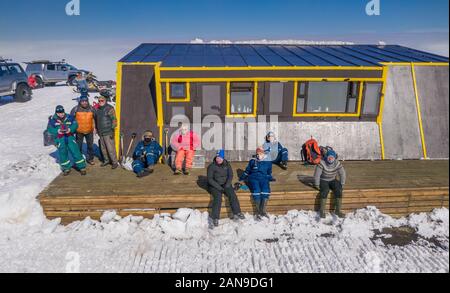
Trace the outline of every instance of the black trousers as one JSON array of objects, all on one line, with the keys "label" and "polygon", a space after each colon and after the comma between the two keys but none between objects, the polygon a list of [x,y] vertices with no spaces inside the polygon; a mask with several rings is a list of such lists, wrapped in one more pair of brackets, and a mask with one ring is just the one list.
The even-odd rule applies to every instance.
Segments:
[{"label": "black trousers", "polygon": [[241,213],[240,204],[233,187],[226,187],[223,192],[215,188],[210,186],[209,189],[210,192],[213,197],[213,201],[211,218],[216,219],[220,219],[220,212],[222,204],[222,194],[225,194],[228,198],[229,199],[232,212],[235,215]]},{"label": "black trousers", "polygon": [[322,180],[320,182],[320,197],[325,200],[328,196],[330,189],[333,191],[335,198],[341,198],[342,196],[342,192],[343,188],[341,182],[337,180],[330,181],[330,182]]},{"label": "black trousers", "polygon": [[93,143],[94,139],[94,135],[93,133],[85,134],[77,133],[76,136],[76,141],[80,150],[81,154],[83,153],[82,148],[84,139],[86,139],[87,149],[88,152],[86,157],[87,161],[91,161],[94,160],[94,155],[95,155],[94,151],[94,147]]}]

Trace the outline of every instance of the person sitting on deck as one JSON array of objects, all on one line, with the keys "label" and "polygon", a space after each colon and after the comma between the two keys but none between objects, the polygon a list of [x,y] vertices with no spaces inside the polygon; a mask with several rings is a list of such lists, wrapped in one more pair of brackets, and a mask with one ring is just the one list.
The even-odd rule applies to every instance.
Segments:
[{"label": "person sitting on deck", "polygon": [[133,156],[134,161],[132,165],[134,171],[137,175],[137,177],[141,178],[147,176],[153,172],[153,167],[159,160],[163,152],[163,150],[159,143],[155,139],[152,131],[145,131],[142,137],[142,141],[138,143],[134,151]]},{"label": "person sitting on deck", "polygon": [[176,169],[174,173],[175,175],[179,175],[183,173],[183,163],[185,160],[185,165],[184,174],[188,176],[193,165],[193,160],[195,155],[195,151],[200,145],[200,140],[198,136],[195,132],[189,130],[189,128],[186,124],[182,124],[180,130],[178,134],[173,136],[171,142],[171,146],[174,151],[176,151],[175,165]]},{"label": "person sitting on deck", "polygon": [[232,185],[233,175],[233,171],[229,162],[225,158],[225,151],[220,149],[217,153],[213,161],[208,167],[207,171],[208,187],[209,191],[213,197],[212,213],[211,217],[213,221],[213,225],[217,227],[219,223],[221,206],[222,206],[222,194],[224,194],[228,197],[233,215],[233,220],[245,219],[245,216],[241,213],[240,204]]},{"label": "person sitting on deck", "polygon": [[241,181],[246,181],[250,189],[256,208],[257,215],[256,216],[259,221],[263,217],[268,217],[266,210],[267,203],[269,199],[271,193],[270,186],[270,182],[275,180],[272,176],[272,163],[269,159],[268,161],[265,151],[261,146],[256,151],[256,158],[252,158],[249,162],[247,167],[245,171],[239,179]]},{"label": "person sitting on deck", "polygon": [[75,162],[76,167],[80,171],[81,175],[86,175],[86,163],[84,158],[81,153],[75,140],[75,135],[78,125],[74,117],[65,113],[64,106],[58,105],[55,111],[55,115],[49,120],[47,128],[48,132],[55,137],[55,143],[57,147],[59,156],[59,162],[64,175],[65,176],[69,175],[72,165],[69,156],[69,151]]},{"label": "person sitting on deck", "polygon": [[[335,214],[339,217],[345,217],[345,215],[341,212],[343,187],[345,185],[346,177],[346,173],[344,168],[342,164],[337,160],[337,156],[335,150],[329,150],[324,156],[319,165],[316,166],[314,174],[314,181],[315,179],[314,187],[320,191],[320,217],[325,219],[325,208],[327,199],[330,189],[333,191],[335,199]],[[337,180],[337,175],[339,175],[340,180]]]},{"label": "person sitting on deck", "polygon": [[282,146],[282,144],[278,141],[276,139],[274,132],[270,131],[266,136],[265,139],[265,143],[263,144],[263,148],[265,151],[266,155],[268,155],[269,159],[273,161],[271,163],[279,165],[282,169],[287,170],[288,154],[288,150]]}]

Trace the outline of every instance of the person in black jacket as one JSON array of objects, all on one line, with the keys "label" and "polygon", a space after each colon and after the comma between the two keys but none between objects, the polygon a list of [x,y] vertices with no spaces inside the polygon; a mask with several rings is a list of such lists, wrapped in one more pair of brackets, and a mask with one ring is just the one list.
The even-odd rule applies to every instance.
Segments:
[{"label": "person in black jacket", "polygon": [[232,185],[233,175],[233,171],[229,162],[225,160],[225,154],[224,150],[219,150],[212,163],[208,166],[207,173],[209,191],[213,197],[213,204],[211,217],[213,221],[213,225],[217,227],[219,223],[221,206],[222,204],[222,194],[225,194],[229,199],[233,216],[233,220],[245,219],[245,216],[241,213],[240,204]]}]

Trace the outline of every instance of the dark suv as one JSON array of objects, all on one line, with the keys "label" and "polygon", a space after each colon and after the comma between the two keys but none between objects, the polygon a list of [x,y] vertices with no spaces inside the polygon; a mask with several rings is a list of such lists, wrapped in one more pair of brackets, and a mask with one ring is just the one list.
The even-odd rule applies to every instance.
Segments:
[{"label": "dark suv", "polygon": [[14,63],[9,60],[7,60],[0,58],[0,97],[5,96],[13,96],[15,102],[26,102],[31,99],[32,91],[28,84],[28,79],[27,75],[23,69],[18,63]]}]

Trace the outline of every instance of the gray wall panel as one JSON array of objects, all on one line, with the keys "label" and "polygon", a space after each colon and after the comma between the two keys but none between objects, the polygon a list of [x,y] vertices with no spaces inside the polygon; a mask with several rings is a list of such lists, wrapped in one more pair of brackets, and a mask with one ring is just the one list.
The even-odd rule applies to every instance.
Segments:
[{"label": "gray wall panel", "polygon": [[417,113],[411,68],[407,66],[392,66],[389,68],[383,115],[383,133],[386,159],[418,159],[423,157]]},{"label": "gray wall panel", "polygon": [[423,125],[428,157],[433,159],[444,158],[449,158],[449,66],[429,66],[431,67],[416,66],[415,69]]}]

